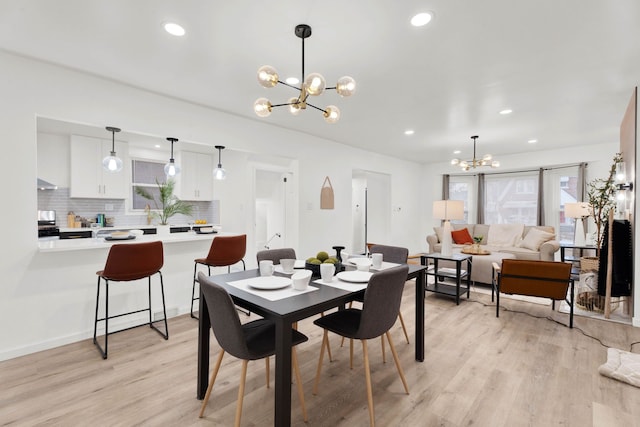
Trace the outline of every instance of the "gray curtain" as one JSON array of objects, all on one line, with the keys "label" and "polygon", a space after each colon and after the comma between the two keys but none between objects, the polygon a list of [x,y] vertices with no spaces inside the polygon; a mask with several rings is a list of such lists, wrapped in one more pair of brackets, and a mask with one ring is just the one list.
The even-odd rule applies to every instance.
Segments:
[{"label": "gray curtain", "polygon": [[442,185],[443,183],[442,192],[442,199],[444,200],[448,200],[449,198],[449,188],[450,176],[449,174],[445,174],[444,176],[443,174]]},{"label": "gray curtain", "polygon": [[477,201],[477,224],[484,224],[484,215],[485,193],[485,174],[481,173],[478,174]]},{"label": "gray curtain", "polygon": [[581,162],[578,167],[577,186],[577,201],[581,202],[585,201],[586,193],[586,179],[585,181],[587,163]]},{"label": "gray curtain", "polygon": [[540,167],[539,171],[538,184],[538,189],[537,212],[537,226],[545,225],[544,208],[544,169]]}]

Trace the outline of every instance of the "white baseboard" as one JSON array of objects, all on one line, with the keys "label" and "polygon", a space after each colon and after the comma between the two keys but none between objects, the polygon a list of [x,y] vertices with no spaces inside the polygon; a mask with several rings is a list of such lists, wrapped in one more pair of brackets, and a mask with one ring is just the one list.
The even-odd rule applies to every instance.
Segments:
[{"label": "white baseboard", "polygon": [[640,327],[640,317],[633,317],[632,321],[632,325],[635,327]]},{"label": "white baseboard", "polygon": [[[30,354],[93,338],[93,329],[92,324],[90,329],[73,334],[51,338],[46,340],[20,347],[16,347],[12,349],[0,351],[0,361],[3,361]],[[133,326],[145,321],[146,319],[135,318],[125,319],[110,320],[110,329],[117,330]],[[190,311],[190,305],[183,307],[167,307],[167,319],[191,312]],[[156,309],[153,313],[154,322],[162,319],[162,311]],[[98,333],[103,335],[105,330],[99,328]],[[160,314],[158,318],[155,317]]]}]

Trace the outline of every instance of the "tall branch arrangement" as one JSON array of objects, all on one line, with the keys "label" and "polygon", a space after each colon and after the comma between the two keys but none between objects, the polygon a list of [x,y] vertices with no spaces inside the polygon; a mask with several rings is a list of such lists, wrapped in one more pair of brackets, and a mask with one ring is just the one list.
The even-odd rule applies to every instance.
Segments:
[{"label": "tall branch arrangement", "polygon": [[616,153],[613,160],[607,179],[597,178],[589,182],[587,188],[588,201],[591,207],[591,216],[593,217],[596,227],[595,235],[597,248],[601,248],[603,236],[604,227],[608,219],[610,210],[615,208],[616,205],[615,196],[616,191],[615,182],[616,165],[624,160],[621,153]]}]

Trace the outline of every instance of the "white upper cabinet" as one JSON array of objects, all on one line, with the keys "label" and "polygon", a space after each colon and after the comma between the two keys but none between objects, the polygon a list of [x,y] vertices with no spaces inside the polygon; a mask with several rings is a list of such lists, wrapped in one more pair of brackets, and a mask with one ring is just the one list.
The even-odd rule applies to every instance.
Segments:
[{"label": "white upper cabinet", "polygon": [[70,162],[71,169],[70,178],[70,198],[95,198],[124,199],[128,198],[130,166],[128,160],[128,146],[125,142],[115,141],[116,155],[123,160],[123,169],[119,172],[114,173],[103,170],[102,159],[111,153],[111,140],[75,135],[71,135]]},{"label": "white upper cabinet", "polygon": [[184,200],[193,201],[213,201],[213,155],[186,151],[181,151],[181,158],[180,191],[180,198]]}]

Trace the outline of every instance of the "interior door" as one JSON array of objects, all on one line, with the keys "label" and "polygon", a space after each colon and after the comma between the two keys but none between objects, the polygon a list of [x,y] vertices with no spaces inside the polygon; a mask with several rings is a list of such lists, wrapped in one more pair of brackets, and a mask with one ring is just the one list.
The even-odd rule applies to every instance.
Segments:
[{"label": "interior door", "polygon": [[389,244],[391,217],[391,197],[390,193],[391,185],[391,176],[387,174],[360,170],[354,170],[352,174],[352,215],[353,223],[352,246],[351,250],[356,253],[367,253],[367,243]]}]

